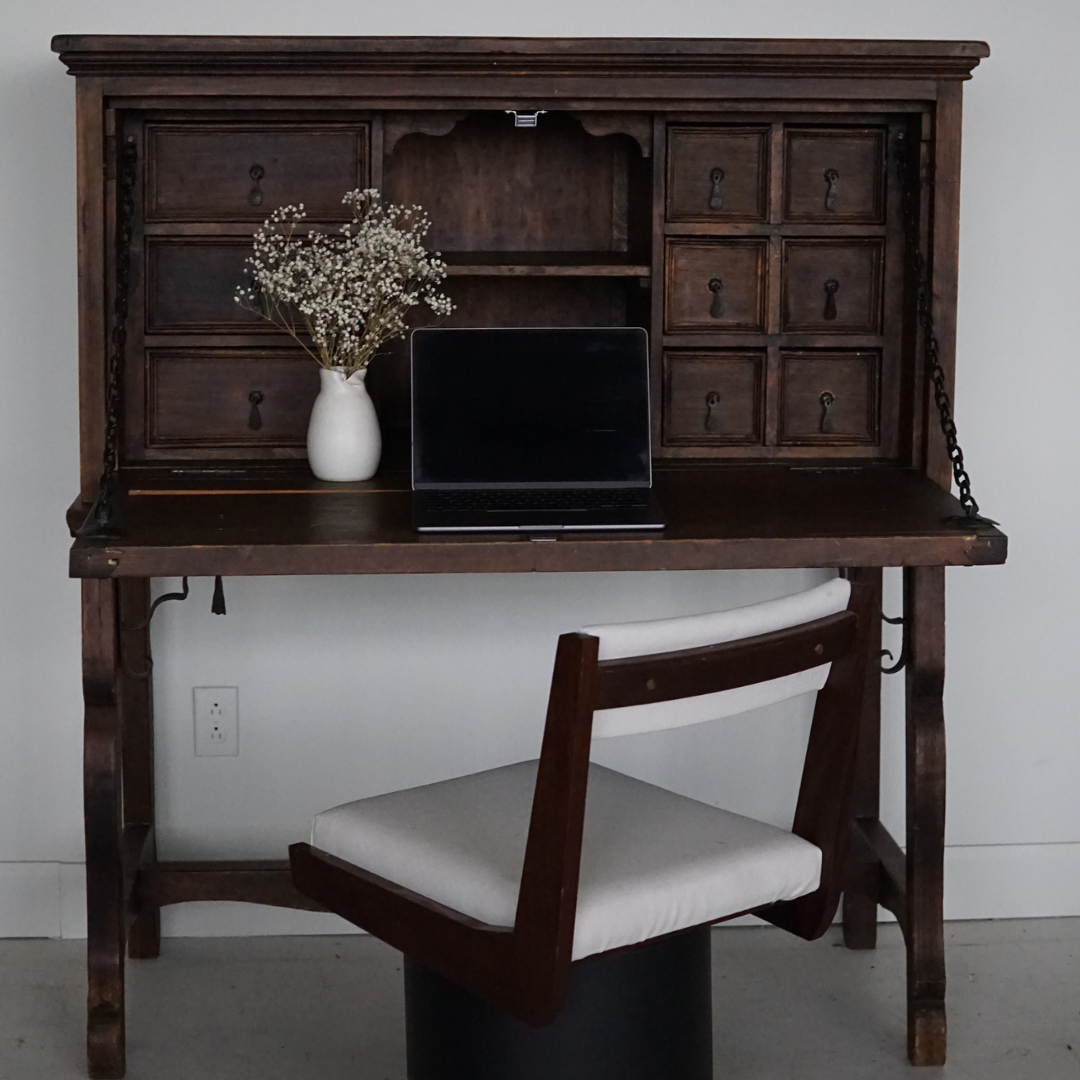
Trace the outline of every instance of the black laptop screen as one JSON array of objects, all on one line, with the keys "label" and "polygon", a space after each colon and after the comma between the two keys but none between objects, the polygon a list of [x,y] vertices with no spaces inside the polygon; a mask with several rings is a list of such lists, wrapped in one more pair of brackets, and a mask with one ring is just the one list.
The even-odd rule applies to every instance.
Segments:
[{"label": "black laptop screen", "polygon": [[423,329],[412,334],[413,483],[415,488],[621,485],[646,488],[650,482],[650,428],[646,331],[637,327],[590,329]]}]

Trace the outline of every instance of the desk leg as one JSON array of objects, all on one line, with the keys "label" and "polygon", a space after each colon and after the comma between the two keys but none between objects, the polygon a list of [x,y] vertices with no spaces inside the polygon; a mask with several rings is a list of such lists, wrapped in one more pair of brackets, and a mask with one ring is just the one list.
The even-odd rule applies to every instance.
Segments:
[{"label": "desk leg", "polygon": [[945,641],[944,567],[917,567],[905,569],[905,614],[910,654],[906,671],[906,745],[907,767],[906,800],[906,919],[908,1022],[908,1055],[913,1065],[943,1065],[946,1057],[945,977],[943,921],[943,874],[945,806],[945,738],[943,706]]},{"label": "desk leg", "polygon": [[[154,763],[152,673],[149,663],[149,627],[126,632],[121,627],[138,625],[147,619],[151,603],[149,579],[123,578],[118,581],[121,637],[127,670],[120,675],[120,701],[123,742],[123,798],[125,833],[140,850],[130,853],[137,867],[148,870],[156,863],[154,793]],[[133,919],[128,931],[128,956],[134,959],[155,959],[160,953],[160,908],[151,904],[140,891],[134,898]]]},{"label": "desk leg", "polygon": [[113,581],[90,579],[82,581],[82,610],[84,722],[84,813],[87,883],[88,947],[88,1014],[87,1045],[89,1076],[103,1080],[122,1077],[125,1071],[124,994],[124,948],[126,913],[124,892],[120,712],[118,698],[117,586]]},{"label": "desk leg", "polygon": [[[855,819],[877,823],[879,815],[880,776],[881,674],[878,658],[881,647],[881,622],[875,618],[868,644],[871,659],[867,666],[866,687],[859,739],[857,769],[853,802]],[[879,858],[867,845],[860,830],[853,824],[852,843],[845,878],[842,912],[844,944],[851,949],[872,949],[876,947],[880,873]],[[882,568],[861,568],[847,572],[850,578],[872,589],[880,610],[882,600]]]}]

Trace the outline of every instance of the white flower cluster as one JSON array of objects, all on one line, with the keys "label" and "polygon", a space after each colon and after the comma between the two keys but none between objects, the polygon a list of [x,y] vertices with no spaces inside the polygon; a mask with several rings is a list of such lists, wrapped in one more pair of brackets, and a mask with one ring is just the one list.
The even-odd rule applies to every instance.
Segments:
[{"label": "white flower cluster", "polygon": [[[237,288],[235,300],[293,336],[323,367],[342,367],[346,376],[365,368],[380,347],[391,338],[404,335],[406,311],[423,301],[436,315],[448,316],[455,305],[436,287],[446,278],[446,263],[421,245],[430,223],[419,207],[383,206],[376,188],[348,192],[341,201],[352,208],[354,220],[341,227],[338,235],[310,231],[305,238],[298,234],[298,227],[306,216],[303,205],[278,208],[254,235],[254,254],[246,260],[252,284]],[[307,335],[315,349],[310,348],[302,335]]]}]

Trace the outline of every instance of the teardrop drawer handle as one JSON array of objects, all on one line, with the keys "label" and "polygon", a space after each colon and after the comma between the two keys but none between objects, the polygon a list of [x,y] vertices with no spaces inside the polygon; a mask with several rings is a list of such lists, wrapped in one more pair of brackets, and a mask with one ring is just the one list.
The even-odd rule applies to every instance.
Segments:
[{"label": "teardrop drawer handle", "polygon": [[251,430],[257,431],[261,429],[263,423],[260,411],[258,406],[264,401],[264,396],[262,392],[256,390],[249,394],[248,399],[251,405],[251,409],[249,414],[248,425]]},{"label": "teardrop drawer handle", "polygon": [[704,425],[706,431],[711,433],[716,431],[718,427],[718,419],[716,413],[716,409],[720,402],[720,396],[718,392],[714,391],[710,391],[705,397],[706,411]]},{"label": "teardrop drawer handle", "polygon": [[822,413],[819,430],[823,434],[833,434],[833,429],[832,419],[829,414],[830,407],[835,403],[836,399],[835,395],[828,391],[823,391],[819,397],[819,401],[822,407]]},{"label": "teardrop drawer handle", "polygon": [[260,206],[263,200],[263,194],[260,185],[260,181],[265,177],[265,170],[260,164],[253,164],[249,171],[249,175],[252,181],[252,187],[249,194],[249,203],[253,206]]},{"label": "teardrop drawer handle", "polygon": [[824,171],[824,178],[827,184],[827,190],[825,200],[825,210],[835,212],[837,205],[839,173],[836,169],[830,168]]},{"label": "teardrop drawer handle", "polygon": [[722,318],[724,314],[723,305],[721,295],[723,288],[723,283],[721,279],[717,278],[713,278],[708,283],[708,288],[713,294],[713,298],[710,309],[710,317],[717,319]]},{"label": "teardrop drawer handle", "polygon": [[709,201],[709,208],[714,211],[718,211],[722,209],[723,205],[723,201],[720,189],[720,184],[724,177],[724,171],[720,168],[713,168],[710,173],[711,187],[711,193]]},{"label": "teardrop drawer handle", "polygon": [[835,296],[840,286],[838,280],[834,279],[829,279],[824,282],[824,288],[826,295],[826,300],[823,315],[823,319],[831,321],[837,319],[837,310]]}]

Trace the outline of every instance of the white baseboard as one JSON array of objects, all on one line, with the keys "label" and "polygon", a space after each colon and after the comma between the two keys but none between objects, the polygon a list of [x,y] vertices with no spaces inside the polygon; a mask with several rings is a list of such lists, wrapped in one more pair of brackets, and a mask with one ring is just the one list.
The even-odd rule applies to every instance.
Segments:
[{"label": "white baseboard", "polygon": [[[945,918],[951,920],[996,919],[1080,916],[1080,843],[956,846],[946,849]],[[82,938],[86,935],[83,865],[51,862],[0,862],[0,937]],[[357,929],[333,915],[234,903],[194,903],[165,908],[162,915],[163,934],[173,937],[256,936],[354,933]],[[735,920],[731,925],[760,925],[756,919]],[[882,910],[883,922],[892,918]]]}]

